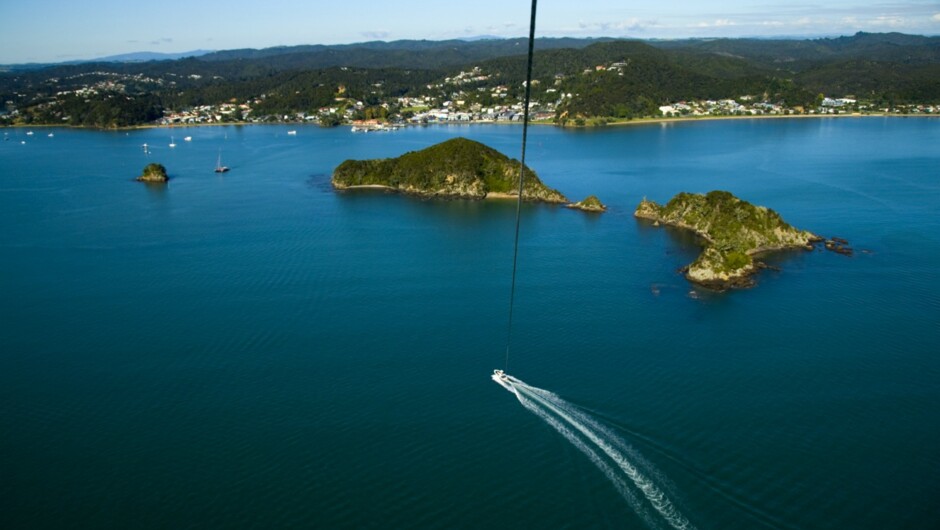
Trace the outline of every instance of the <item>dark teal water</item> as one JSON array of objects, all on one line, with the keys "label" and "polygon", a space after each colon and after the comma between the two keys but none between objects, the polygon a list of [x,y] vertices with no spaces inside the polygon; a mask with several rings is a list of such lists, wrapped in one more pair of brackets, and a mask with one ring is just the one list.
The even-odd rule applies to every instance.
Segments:
[{"label": "dark teal water", "polygon": [[[392,156],[463,134],[518,157],[521,129],[509,126],[439,127],[375,135],[301,127],[295,137],[274,126],[119,132],[11,130],[0,151],[0,528],[417,528],[669,528],[666,521],[641,517],[588,458],[488,377],[503,364],[515,209],[511,202],[424,201],[377,192],[336,194],[328,187],[330,170],[346,158]],[[530,131],[529,162],[546,182],[575,199],[595,192],[611,209],[599,217],[552,206],[524,206],[515,320],[509,372],[530,384],[551,391],[605,425],[627,444],[686,519],[697,528],[928,528],[940,526],[940,185],[940,121],[933,119],[860,119],[703,122],[570,132],[541,126]],[[856,255],[797,252],[772,258],[782,271],[764,273],[752,290],[689,297],[690,287],[675,271],[698,252],[687,236],[635,222],[631,211],[644,196],[663,202],[679,191],[726,189],[752,202],[772,207],[797,227],[850,239]],[[173,179],[165,188],[131,181],[150,160],[164,163]],[[231,173],[212,173],[219,149]]]}]

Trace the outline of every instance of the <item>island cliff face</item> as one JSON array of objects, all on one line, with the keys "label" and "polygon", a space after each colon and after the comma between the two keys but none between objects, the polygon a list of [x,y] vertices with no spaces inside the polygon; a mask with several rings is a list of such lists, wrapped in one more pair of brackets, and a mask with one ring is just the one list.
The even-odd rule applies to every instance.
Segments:
[{"label": "island cliff face", "polygon": [[794,248],[812,249],[812,244],[823,239],[810,232],[796,229],[787,223],[773,210],[746,202],[725,191],[712,191],[705,195],[699,194],[679,193],[663,206],[644,199],[638,206],[635,212],[636,217],[691,230],[704,239],[706,243],[704,251],[686,270],[686,278],[693,282],[710,287],[723,288],[734,286],[747,286],[752,284],[749,278],[762,265],[753,259],[754,255],[761,252]]},{"label": "island cliff face", "polygon": [[[382,187],[409,194],[431,197],[479,199],[490,197],[517,197],[519,182],[519,162],[483,144],[463,138],[454,138],[419,151],[409,152],[397,158],[365,160],[346,160],[335,169],[331,181],[335,189],[346,189],[360,187]],[[526,167],[522,199],[528,201],[538,201],[552,203],[568,203],[567,198],[559,192],[544,185],[532,170]]]}]

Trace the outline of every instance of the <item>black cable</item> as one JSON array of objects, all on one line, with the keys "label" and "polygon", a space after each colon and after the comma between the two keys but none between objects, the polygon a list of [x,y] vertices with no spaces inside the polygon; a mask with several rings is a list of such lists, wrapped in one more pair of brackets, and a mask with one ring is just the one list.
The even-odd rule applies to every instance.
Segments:
[{"label": "black cable", "polygon": [[504,370],[508,370],[509,353],[511,344],[514,300],[517,266],[521,210],[523,196],[527,134],[529,119],[529,106],[530,100],[536,19],[536,10],[537,0],[532,0],[528,49],[523,116],[523,128],[519,183],[517,202],[514,248],[511,288],[507,332],[507,340]]}]

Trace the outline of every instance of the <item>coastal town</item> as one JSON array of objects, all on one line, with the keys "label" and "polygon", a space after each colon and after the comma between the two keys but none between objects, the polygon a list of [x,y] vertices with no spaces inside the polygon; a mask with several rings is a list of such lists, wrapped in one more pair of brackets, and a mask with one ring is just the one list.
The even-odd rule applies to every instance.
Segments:
[{"label": "coastal town", "polygon": [[[386,111],[386,118],[362,118],[367,105],[362,100],[337,96],[334,105],[320,108],[315,112],[300,112],[280,116],[258,115],[252,112],[252,106],[262,100],[199,106],[191,109],[167,111],[165,116],[158,120],[158,125],[187,125],[235,122],[258,123],[326,123],[351,125],[354,132],[392,131],[405,126],[414,125],[521,122],[524,115],[524,104],[521,97],[510,97],[510,87],[502,84],[489,85],[490,76],[477,67],[444,79],[441,83],[427,85],[425,94],[393,98],[378,104]],[[664,119],[734,117],[887,114],[909,115],[940,114],[940,105],[899,105],[889,109],[860,101],[852,95],[833,97],[819,95],[817,106],[810,108],[799,106],[789,107],[782,102],[764,100],[753,94],[724,99],[679,101],[659,106],[659,114],[638,119]],[[539,123],[557,123],[559,107],[567,100],[578,98],[580,94],[562,92],[554,87],[538,91],[539,98],[531,100],[529,106],[530,120]],[[613,63],[585,71],[584,75],[607,71],[622,76],[624,63]],[[559,86],[566,76],[559,74],[552,80]],[[592,125],[602,125],[615,120],[599,123],[595,120]],[[570,123],[567,125],[583,125],[587,123]],[[534,88],[541,82],[533,80]],[[483,104],[481,98],[492,103]]]},{"label": "coastal town", "polygon": [[[176,126],[245,123],[307,123],[325,126],[349,125],[354,132],[389,131],[416,125],[521,122],[524,114],[524,82],[516,85],[496,81],[497,74],[475,66],[403,95],[390,95],[381,82],[373,84],[368,92],[354,94],[341,83],[335,87],[331,103],[317,108],[298,109],[276,114],[263,111],[267,98],[278,97],[277,89],[241,100],[233,98],[225,101],[160,109],[160,113],[133,125]],[[629,76],[629,62],[619,61],[584,69],[581,73],[565,75],[560,73],[546,79],[533,79],[529,112],[532,122],[570,126],[592,126],[648,120],[738,117],[889,114],[908,115],[940,115],[940,105],[912,104],[879,105],[850,94],[818,95],[813,105],[788,105],[782,100],[755,94],[738,94],[719,99],[695,99],[664,102],[643,115],[619,117],[569,115],[568,108],[571,103],[590,96],[566,90],[574,76],[583,76],[601,80],[605,76]],[[0,125],[73,124],[68,109],[75,107],[75,102],[92,104],[96,101],[133,100],[141,94],[205,81],[200,74],[179,75],[170,73],[160,77],[103,71],[95,71],[63,78],[48,78],[47,86],[66,85],[70,88],[47,94],[16,93],[0,107]],[[212,82],[225,81],[217,75]]]}]

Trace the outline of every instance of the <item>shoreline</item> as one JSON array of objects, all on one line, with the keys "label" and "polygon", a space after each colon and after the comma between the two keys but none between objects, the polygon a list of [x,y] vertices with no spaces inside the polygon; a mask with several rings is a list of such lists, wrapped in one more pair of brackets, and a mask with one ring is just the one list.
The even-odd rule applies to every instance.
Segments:
[{"label": "shoreline", "polygon": [[612,121],[603,125],[583,126],[572,126],[579,129],[598,128],[609,126],[623,126],[664,123],[677,123],[704,121],[743,120],[766,120],[789,119],[827,119],[864,118],[940,118],[940,114],[905,114],[883,113],[852,113],[850,114],[805,114],[783,115],[759,115],[737,116],[706,116],[671,118],[641,118],[633,120],[619,121]]},{"label": "shoreline", "polygon": [[[393,192],[406,194],[407,195],[412,195],[425,196],[422,194],[411,193],[391,186],[376,184],[368,184],[366,185],[359,185],[345,186],[341,188],[335,188],[341,191],[361,189],[386,190]],[[470,200],[505,200],[509,199],[513,200],[517,200],[517,194],[504,193],[498,192],[488,192],[485,196],[479,199],[476,199],[472,197],[458,197]]]},{"label": "shoreline", "polygon": [[499,192],[488,192],[483,199],[498,200],[506,200],[508,199],[515,200],[518,198],[518,194],[505,193]]},{"label": "shoreline", "polygon": [[[548,121],[529,121],[530,125],[555,127],[576,130],[651,124],[696,122],[702,121],[737,120],[817,119],[876,118],[935,118],[940,118],[940,114],[855,113],[849,114],[810,114],[776,115],[716,116],[657,118],[641,118],[630,120],[615,120],[604,124],[588,125],[561,125]],[[257,123],[253,122],[234,122],[229,123],[178,124],[170,125],[146,124],[123,127],[106,128],[53,124],[20,124],[0,125],[0,129],[58,128],[82,130],[109,131],[125,131],[151,129],[184,129],[209,127],[276,126],[321,127],[316,124],[288,122]],[[407,124],[403,128],[422,127],[492,125],[522,126],[521,122],[479,120],[475,121],[431,123],[427,124]],[[351,128],[353,124],[342,124],[331,128]],[[607,119],[602,117],[590,119]]]}]

